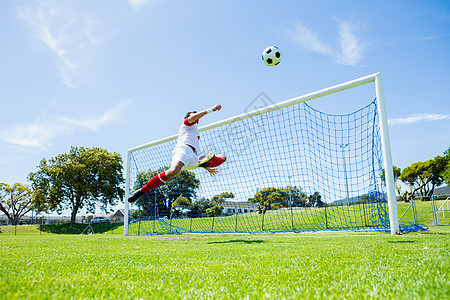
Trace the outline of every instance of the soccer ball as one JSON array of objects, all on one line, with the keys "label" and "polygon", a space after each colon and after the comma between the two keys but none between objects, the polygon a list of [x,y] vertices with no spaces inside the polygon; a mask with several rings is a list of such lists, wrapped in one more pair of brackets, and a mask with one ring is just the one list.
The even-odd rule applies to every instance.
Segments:
[{"label": "soccer ball", "polygon": [[262,60],[269,66],[274,66],[278,65],[281,59],[281,54],[278,48],[274,46],[268,46],[263,52],[262,56]]}]

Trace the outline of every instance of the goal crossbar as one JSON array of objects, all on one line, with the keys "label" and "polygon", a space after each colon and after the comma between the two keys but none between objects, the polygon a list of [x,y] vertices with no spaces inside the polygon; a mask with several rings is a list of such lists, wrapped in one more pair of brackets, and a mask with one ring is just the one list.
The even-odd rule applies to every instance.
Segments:
[{"label": "goal crossbar", "polygon": [[[379,73],[374,74],[363,77],[314,92],[301,96],[290,99],[261,108],[226,119],[198,128],[200,132],[204,131],[225,125],[239,121],[276,110],[286,107],[318,98],[338,92],[375,81],[377,76]],[[128,150],[128,152],[132,152],[140,150],[147,147],[155,146],[159,144],[174,140],[178,138],[178,134],[177,134],[138,146]]]}]

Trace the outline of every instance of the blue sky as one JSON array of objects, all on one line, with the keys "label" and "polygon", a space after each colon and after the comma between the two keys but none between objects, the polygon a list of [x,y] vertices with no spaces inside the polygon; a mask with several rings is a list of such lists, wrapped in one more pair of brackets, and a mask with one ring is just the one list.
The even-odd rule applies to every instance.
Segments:
[{"label": "blue sky", "polygon": [[[137,0],[62,1],[56,0],[0,2],[0,19],[1,55],[0,182],[11,184],[16,182],[27,183],[26,176],[34,171],[42,158],[50,158],[70,150],[71,146],[100,147],[120,153],[125,161],[126,149],[177,133],[180,120],[187,110],[208,108],[217,103],[224,105],[222,112],[206,116],[203,125],[241,114],[261,92],[278,102],[377,72],[382,72],[389,123],[394,165],[404,168],[417,161],[423,161],[442,154],[450,145],[450,99],[448,91],[450,80],[450,1],[189,1]],[[374,86],[350,94],[308,103],[315,108],[330,113],[348,113],[366,105],[374,99]],[[265,66],[261,60],[261,51],[269,45],[277,45],[282,53],[282,62],[276,67]]]}]

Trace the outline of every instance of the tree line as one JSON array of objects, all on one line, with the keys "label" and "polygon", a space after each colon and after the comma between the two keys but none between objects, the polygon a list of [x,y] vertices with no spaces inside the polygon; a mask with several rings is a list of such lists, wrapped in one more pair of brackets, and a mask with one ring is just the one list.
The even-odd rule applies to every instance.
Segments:
[{"label": "tree line", "polygon": [[261,214],[265,214],[269,210],[275,210],[280,208],[297,207],[322,207],[327,204],[322,200],[322,197],[319,192],[315,192],[314,194],[307,196],[307,194],[303,192],[301,188],[294,186],[288,186],[284,188],[280,188],[270,187],[259,190],[252,198],[248,199],[248,201],[254,203],[258,203],[258,212]]},{"label": "tree line", "polygon": [[[70,151],[49,159],[42,159],[35,172],[30,173],[27,178],[31,185],[17,183],[12,185],[0,182],[0,209],[9,219],[12,224],[17,224],[20,218],[31,211],[40,212],[56,211],[58,214],[67,209],[71,211],[71,222],[75,222],[76,215],[83,208],[94,213],[96,206],[113,206],[123,199],[124,193],[123,184],[122,159],[119,153],[112,153],[100,148],[71,147]],[[225,192],[210,199],[195,199],[200,182],[193,172],[183,170],[180,174],[161,186],[146,194],[141,201],[142,211],[149,215],[157,213],[161,216],[173,217],[178,216],[213,216],[221,214],[224,200],[234,198],[233,192]],[[450,184],[450,147],[442,155],[426,161],[414,163],[402,170],[395,166],[393,167],[396,190],[401,199],[408,201],[415,196],[431,196],[435,188],[444,183]],[[308,196],[298,187],[288,187],[282,188],[269,187],[260,190],[247,201],[258,204],[258,213],[265,214],[268,210],[286,207],[295,207],[322,206],[326,205],[318,191]],[[139,173],[134,188],[142,186],[151,178],[168,167]],[[407,185],[407,190],[402,192],[399,180]]]},{"label": "tree line", "polygon": [[[394,180],[395,187],[400,200],[409,202],[414,197],[428,197],[432,196],[435,189],[444,183],[450,185],[450,146],[443,154],[443,156],[437,156],[424,162],[416,162],[405,168],[403,170],[399,167],[393,166]],[[402,191],[402,187],[398,184],[399,180],[407,186],[407,190]],[[384,171],[382,176],[384,179]]]},{"label": "tree line", "polygon": [[[221,214],[223,210],[223,203],[226,199],[235,198],[232,193],[225,192],[214,196],[210,199],[202,198],[197,200],[197,190],[200,185],[200,180],[196,178],[194,172],[186,170],[182,170],[179,174],[160,186],[149,191],[139,199],[140,211],[133,212],[132,217],[135,219],[156,219],[166,217],[170,218],[177,217],[188,217],[192,218],[204,216],[216,216]],[[144,185],[152,178],[158,174],[168,169],[166,166],[155,170],[150,170],[138,173],[133,189],[137,189]]]},{"label": "tree line", "polygon": [[74,223],[77,214],[82,208],[86,208],[88,212],[95,212],[96,205],[104,206],[111,205],[116,205],[118,201],[122,201],[124,191],[122,186],[124,182],[122,170],[122,159],[119,153],[110,153],[106,150],[99,148],[71,147],[69,153],[64,153],[50,159],[42,159],[37,167],[37,171],[29,174],[27,178],[32,184],[28,185],[17,183],[11,186],[5,183],[0,183],[0,209],[8,218],[12,224],[17,224],[23,216],[33,210],[37,213],[55,211],[59,213],[66,209],[71,210],[71,222]]},{"label": "tree line", "polygon": [[[133,212],[132,217],[135,219],[142,219],[151,220],[161,218],[187,217],[191,218],[207,216],[217,216],[222,214],[224,207],[222,205],[226,199],[236,198],[232,192],[224,192],[209,199],[204,198],[196,199],[196,192],[201,182],[195,177],[195,173],[183,169],[178,175],[163,185],[153,189],[141,197],[139,201],[140,211]],[[258,213],[264,214],[269,210],[275,210],[284,207],[322,207],[326,205],[318,191],[313,194],[308,196],[303,192],[301,188],[293,186],[288,186],[284,188],[269,187],[257,191],[254,196],[246,201],[253,203],[258,203]],[[152,178],[158,174],[168,169],[168,166],[155,170],[144,171],[138,174],[134,189],[140,188]]]}]

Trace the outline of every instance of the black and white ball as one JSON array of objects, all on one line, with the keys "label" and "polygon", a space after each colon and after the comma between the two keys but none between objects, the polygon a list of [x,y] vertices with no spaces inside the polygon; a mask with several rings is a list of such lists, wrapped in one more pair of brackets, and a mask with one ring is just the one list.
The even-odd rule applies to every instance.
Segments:
[{"label": "black and white ball", "polygon": [[275,66],[279,64],[281,59],[281,54],[278,48],[274,46],[269,46],[263,51],[262,58],[266,65],[271,66]]}]

